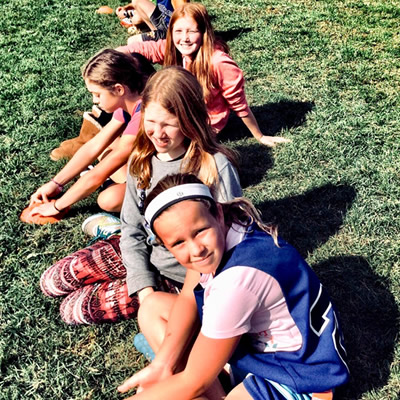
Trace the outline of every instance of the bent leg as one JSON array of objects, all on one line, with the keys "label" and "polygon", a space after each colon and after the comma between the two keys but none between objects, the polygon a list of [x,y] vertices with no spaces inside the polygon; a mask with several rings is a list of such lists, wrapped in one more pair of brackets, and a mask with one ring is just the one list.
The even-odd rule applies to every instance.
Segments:
[{"label": "bent leg", "polygon": [[106,240],[101,240],[81,250],[77,251],[54,264],[43,273],[40,279],[40,286],[42,291],[46,296],[53,297],[63,296],[72,292],[85,285],[118,279],[126,277],[126,270],[122,262],[119,244],[120,236],[113,236]]},{"label": "bent leg", "polygon": [[[249,399],[272,400],[312,400],[312,393],[298,393],[293,389],[287,385],[270,380],[251,374],[249,374],[239,386],[243,385],[249,395]],[[227,400],[235,400],[240,398],[238,397],[234,397],[230,398],[228,394]]]},{"label": "bent leg", "polygon": [[135,10],[139,15],[140,17],[152,31],[156,29],[150,20],[150,17],[154,11],[156,7],[156,5],[149,0],[132,0],[132,4]]},{"label": "bent leg", "polygon": [[243,383],[242,383],[238,385],[231,391],[229,393],[226,397],[226,400],[251,400],[253,399],[245,388]]},{"label": "bent leg", "polygon": [[97,202],[100,208],[108,212],[120,212],[121,210],[126,188],[126,183],[115,183],[117,184],[112,184],[104,190],[98,195]]},{"label": "bent leg", "polygon": [[91,285],[87,285],[73,292],[64,299],[60,306],[60,315],[64,322],[71,325],[113,323],[130,319],[136,317],[139,306],[139,302],[137,296],[129,297],[125,279],[120,279],[110,282],[104,282]]},{"label": "bent leg", "polygon": [[157,353],[164,338],[169,316],[172,308],[176,300],[178,295],[169,293],[159,292],[154,292],[146,297],[140,307],[138,315],[138,322],[141,330],[154,352]]},{"label": "bent leg", "polygon": [[[226,398],[225,396],[225,392],[219,380],[217,378],[210,387],[205,391],[201,397],[194,399],[197,400],[222,400]],[[242,398],[245,399],[247,398]]]}]

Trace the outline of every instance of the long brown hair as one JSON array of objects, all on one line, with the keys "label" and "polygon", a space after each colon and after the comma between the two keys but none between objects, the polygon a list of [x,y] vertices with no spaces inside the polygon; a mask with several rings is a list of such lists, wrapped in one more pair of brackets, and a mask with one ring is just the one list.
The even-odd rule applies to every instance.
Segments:
[{"label": "long brown hair", "polygon": [[112,49],[104,49],[99,52],[89,59],[82,69],[82,74],[83,78],[103,87],[113,93],[117,83],[127,86],[131,92],[141,94],[150,75],[154,73],[155,69],[145,57],[137,53],[133,53],[128,55]]},{"label": "long brown hair", "polygon": [[152,173],[151,168],[151,159],[155,152],[154,145],[146,134],[143,123],[147,105],[153,102],[158,104],[178,119],[179,129],[185,137],[184,143],[187,149],[182,162],[182,172],[190,172],[197,175],[206,184],[211,186],[217,183],[218,173],[213,155],[219,152],[225,155],[236,166],[235,153],[224,146],[218,143],[209,122],[209,118],[202,94],[202,90],[197,80],[191,73],[180,67],[168,67],[159,71],[149,79],[142,96],[142,119],[131,157],[130,166],[130,173],[137,178],[139,188],[144,189],[149,187]]},{"label": "long brown hair", "polygon": [[211,89],[215,87],[213,69],[211,61],[212,56],[216,47],[220,48],[227,53],[229,53],[229,49],[226,43],[219,39],[216,39],[209,15],[204,5],[197,3],[187,3],[175,10],[171,17],[167,33],[164,66],[179,65],[183,65],[182,55],[176,48],[173,42],[173,28],[176,21],[183,17],[190,17],[196,22],[198,30],[202,33],[202,44],[189,68],[189,69],[196,77],[202,86],[205,100],[209,100]]}]

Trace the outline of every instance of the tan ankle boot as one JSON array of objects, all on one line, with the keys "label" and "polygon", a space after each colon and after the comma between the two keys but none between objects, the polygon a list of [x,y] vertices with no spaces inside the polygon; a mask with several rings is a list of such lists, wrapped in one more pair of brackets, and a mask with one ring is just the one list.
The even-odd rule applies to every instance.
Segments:
[{"label": "tan ankle boot", "polygon": [[98,112],[97,108],[90,113],[86,111],[83,115],[83,120],[79,136],[62,142],[59,147],[55,149],[51,152],[50,157],[54,162],[61,159],[70,159],[76,152],[80,147],[91,139],[102,129],[102,125],[98,121],[97,119],[100,113],[94,114]]}]

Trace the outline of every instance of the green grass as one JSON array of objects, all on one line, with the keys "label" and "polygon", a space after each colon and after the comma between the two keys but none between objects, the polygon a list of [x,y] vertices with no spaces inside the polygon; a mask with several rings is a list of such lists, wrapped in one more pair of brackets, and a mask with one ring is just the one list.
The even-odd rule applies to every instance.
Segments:
[{"label": "green grass", "polygon": [[[246,195],[262,210],[265,219],[277,222],[282,235],[300,250],[330,292],[339,310],[346,339],[352,376],[350,383],[338,392],[338,399],[390,400],[400,398],[399,292],[400,274],[400,37],[399,30],[400,4],[389,0],[351,1],[271,0],[206,0],[217,33],[228,40],[233,57],[245,71],[248,99],[265,133],[284,135],[292,139],[292,143],[273,149],[262,148],[251,139],[238,119],[233,117],[221,139],[241,153],[241,176]],[[114,16],[100,16],[94,12],[102,3],[72,0],[12,0],[0,4],[0,206],[2,215],[0,233],[0,399],[120,399],[115,387],[145,363],[131,345],[137,327],[135,321],[97,327],[68,327],[61,322],[58,313],[59,300],[44,298],[38,284],[41,273],[55,261],[86,245],[87,239],[79,229],[83,219],[97,210],[94,196],[74,207],[68,218],[53,226],[33,226],[22,224],[18,218],[33,191],[57,172],[62,164],[51,162],[47,154],[63,140],[75,136],[79,130],[82,112],[91,108],[90,98],[80,77],[80,68],[86,59],[102,48],[124,44],[127,35]],[[107,4],[114,7],[120,3],[112,0]]]}]

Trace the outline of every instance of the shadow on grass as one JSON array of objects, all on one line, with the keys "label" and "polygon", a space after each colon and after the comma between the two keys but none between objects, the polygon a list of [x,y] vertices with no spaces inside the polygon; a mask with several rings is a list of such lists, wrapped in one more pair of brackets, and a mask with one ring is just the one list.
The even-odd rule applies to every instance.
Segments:
[{"label": "shadow on grass", "polygon": [[[339,312],[348,354],[348,362],[351,374],[350,382],[338,391],[336,398],[343,400],[355,400],[361,398],[363,393],[382,387],[387,383],[397,335],[399,328],[399,312],[394,298],[389,290],[390,282],[374,273],[365,258],[353,256],[340,256],[330,258],[312,267],[330,294]],[[263,213],[264,220],[278,224],[280,235],[297,248],[304,258],[340,230],[346,212],[356,197],[356,191],[350,186],[325,185],[301,195],[271,202],[265,202],[257,206]]]},{"label": "shadow on grass", "polygon": [[[78,203],[71,207],[70,211],[68,212],[67,217],[70,218],[81,217],[88,214],[92,215],[96,213],[105,212],[96,204],[86,205]],[[94,192],[97,194],[98,196],[98,192]]]},{"label": "shadow on grass", "polygon": [[219,38],[226,42],[232,41],[233,40],[239,37],[244,33],[250,32],[252,28],[241,28],[237,29],[233,29],[228,31],[215,31],[215,34],[216,38]]},{"label": "shadow on grass", "polygon": [[235,148],[239,155],[239,175],[242,188],[244,188],[258,184],[268,169],[272,168],[273,162],[270,149],[255,142],[254,144],[236,145]]},{"label": "shadow on grass", "polygon": [[355,198],[356,194],[355,190],[351,186],[343,185],[337,186],[331,184],[315,188],[301,195],[296,196],[269,202],[264,202],[256,206],[262,212],[264,221],[268,221],[278,225],[279,234],[290,243],[305,257],[315,249],[324,243],[340,229],[345,214]]},{"label": "shadow on grass", "polygon": [[[257,120],[261,130],[265,134],[271,136],[275,135],[284,129],[289,129],[303,124],[306,119],[306,115],[313,109],[314,104],[310,102],[282,101],[278,103],[273,103],[260,107],[253,107],[252,110]],[[245,188],[249,186],[258,184],[265,174],[265,172],[273,166],[273,160],[271,156],[271,152],[269,148],[254,142],[254,144],[233,144],[234,149],[238,151],[240,159],[239,166],[239,170],[242,188]],[[218,135],[219,141],[238,141],[251,135],[241,120],[241,119],[232,113],[226,126]]]},{"label": "shadow on grass", "polygon": [[287,101],[282,101],[261,106],[252,107],[252,110],[256,118],[263,133],[272,136],[285,129],[289,129],[300,126],[305,122],[307,114],[314,108],[314,103],[312,102]]},{"label": "shadow on grass", "polygon": [[366,260],[362,257],[348,256],[331,258],[319,264],[313,266],[322,283],[328,290],[339,312],[348,356],[348,363],[351,374],[349,383],[339,390],[335,397],[342,400],[355,400],[361,398],[363,393],[373,390],[377,390],[387,384],[397,335],[399,331],[399,312],[394,297],[389,291],[390,281],[374,273]]},{"label": "shadow on grass", "polygon": [[[266,135],[273,136],[285,129],[290,129],[301,125],[305,122],[307,114],[313,109],[315,103],[309,102],[287,101],[281,101],[277,103],[272,103],[261,106],[251,107],[261,130]],[[225,128],[220,132],[218,136],[221,141],[228,140],[236,140],[252,136],[239,117],[231,115]]]}]

